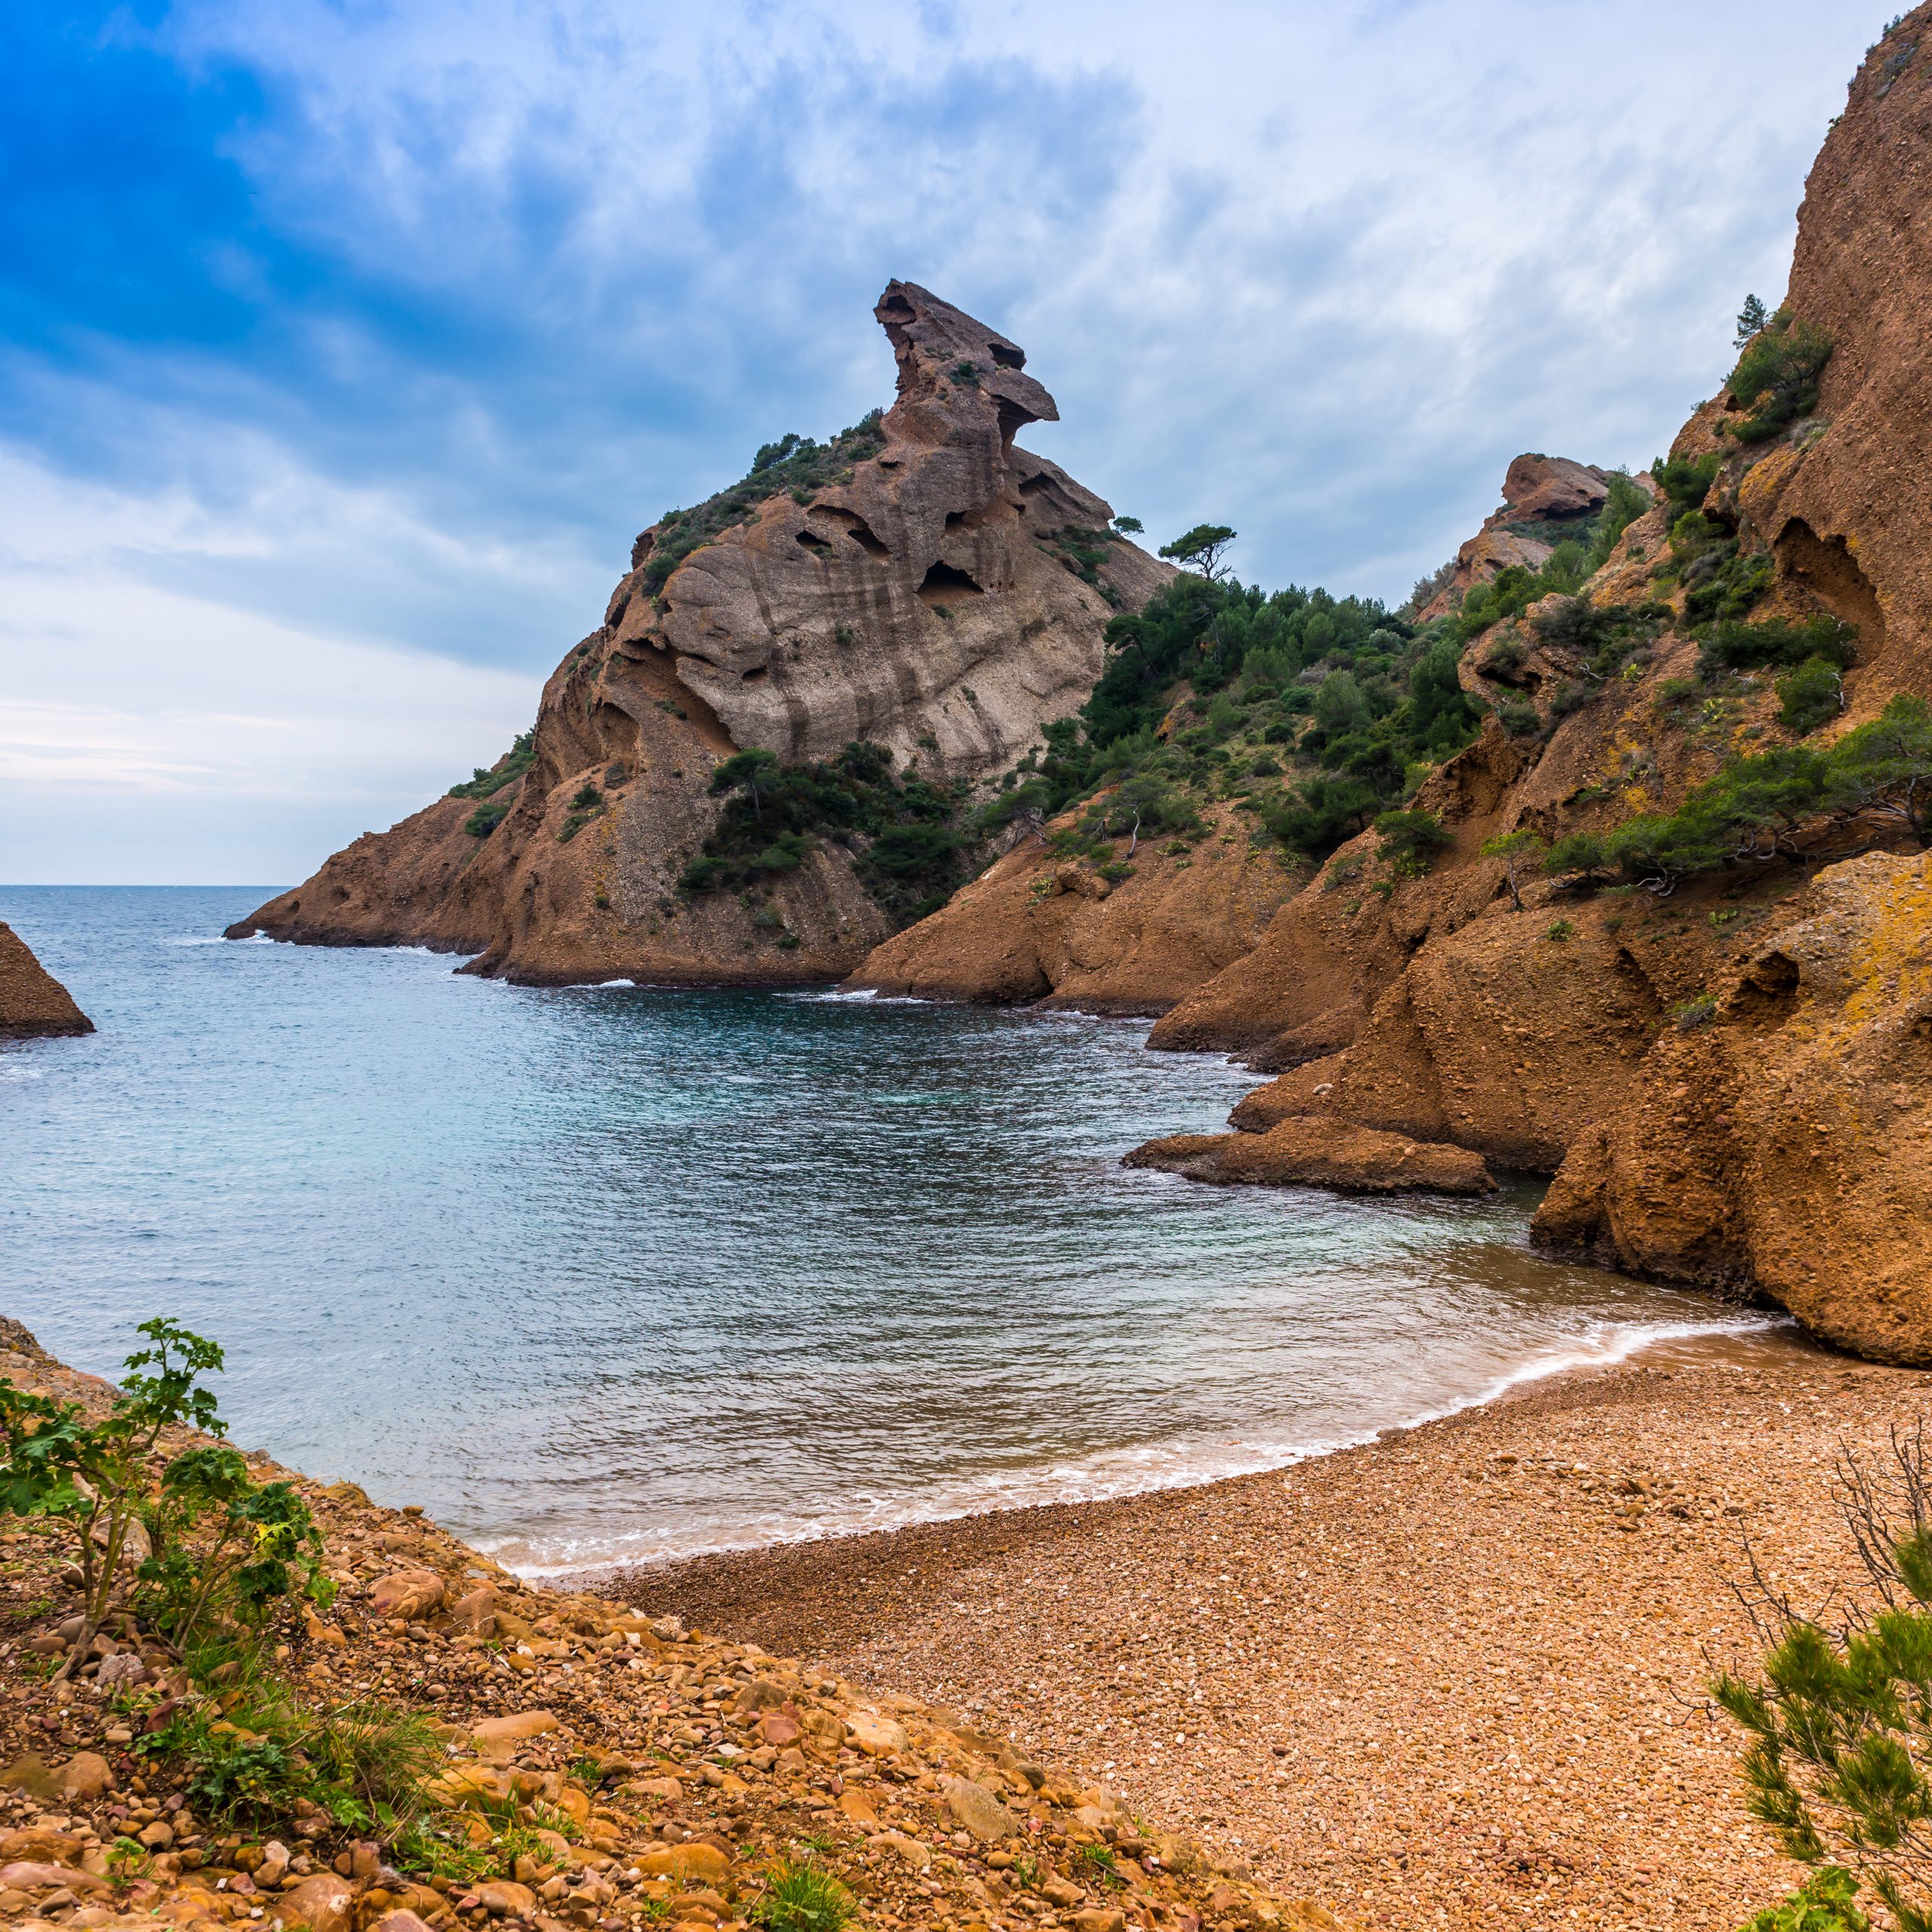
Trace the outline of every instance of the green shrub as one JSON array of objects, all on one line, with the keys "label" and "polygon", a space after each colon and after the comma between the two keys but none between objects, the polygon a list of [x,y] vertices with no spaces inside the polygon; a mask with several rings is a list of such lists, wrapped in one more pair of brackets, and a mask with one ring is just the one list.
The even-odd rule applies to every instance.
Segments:
[{"label": "green shrub", "polygon": [[324,1542],[306,1506],[290,1482],[255,1483],[240,1452],[222,1444],[195,1446],[179,1454],[163,1470],[157,1492],[140,1511],[151,1552],[137,1567],[132,1601],[137,1615],[183,1649],[216,1628],[258,1630],[278,1601],[294,1595],[326,1603],[335,1589],[321,1568]]},{"label": "green shrub", "polygon": [[1522,876],[1531,866],[1541,863],[1548,856],[1548,849],[1541,837],[1532,829],[1522,827],[1486,841],[1479,849],[1481,857],[1502,860],[1505,880],[1515,910],[1522,910],[1520,884]]},{"label": "green shrub", "polygon": [[[300,1591],[319,1594],[325,1588],[314,1557],[320,1546],[306,1508],[287,1484],[254,1485],[234,1452],[195,1447],[155,1466],[162,1432],[181,1426],[217,1436],[225,1432],[215,1397],[201,1378],[223,1366],[221,1348],[173,1321],[155,1318],[137,1329],[152,1345],[128,1357],[122,1385],[103,1418],[91,1422],[82,1405],[20,1389],[0,1377],[0,1514],[47,1521],[64,1535],[81,1575],[81,1629],[58,1675],[70,1675],[109,1617],[129,1607],[131,1583],[125,1560],[137,1521],[162,1539],[154,1558],[143,1564],[133,1581],[168,1611],[177,1645],[191,1642],[218,1614],[258,1623],[273,1599]],[[196,1564],[207,1566],[205,1580],[194,1575]]]},{"label": "green shrub", "polygon": [[1812,657],[1777,681],[1776,690],[1780,702],[1780,722],[1786,729],[1804,736],[1843,712],[1845,701],[1842,668],[1825,657]]},{"label": "green shrub", "polygon": [[508,807],[492,802],[478,805],[464,821],[463,831],[472,838],[481,838],[488,836],[507,814]]},{"label": "green shrub", "polygon": [[1700,509],[1721,465],[1721,455],[1714,452],[1696,459],[1675,457],[1659,460],[1652,465],[1651,474],[1666,503],[1672,507],[1673,525],[1684,512]]},{"label": "green shrub", "polygon": [[768,1932],[840,1932],[855,1916],[856,1906],[851,1895],[841,1883],[811,1860],[782,1861],[771,1867],[763,1890],[750,1908],[752,1921]]},{"label": "green shrub", "polygon": [[1700,992],[1672,1007],[1670,1011],[1673,1026],[1681,1032],[1693,1032],[1709,1024],[1715,1017],[1718,1004],[1715,996],[1708,992]]},{"label": "green shrub", "polygon": [[1839,1916],[1804,1917],[1792,1900],[1757,1923],[1805,1927],[1865,1925],[1850,1905],[1854,1880],[1869,1885],[1903,1932],[1924,1932],[1932,1922],[1932,1897],[1920,1847],[1932,1809],[1932,1786],[1927,1777],[1932,1718],[1924,1688],[1932,1672],[1932,1473],[1924,1431],[1894,1432],[1887,1460],[1873,1469],[1848,1450],[1840,1455],[1836,1494],[1860,1576],[1832,1595],[1829,1621],[1801,1614],[1753,1561],[1745,1602],[1772,1646],[1752,1672],[1724,1671],[1712,1685],[1717,1703],[1741,1727],[1747,1741],[1742,1764],[1751,1811],[1770,1825],[1789,1857],[1820,1869],[1799,1896],[1808,1911]]},{"label": "green shrub", "polygon": [[1732,620],[1712,624],[1700,638],[1700,667],[1707,672],[1721,669],[1737,670],[1773,666],[1797,667],[1814,660],[1842,669],[1856,660],[1857,627],[1828,616],[1801,620],[1775,619],[1756,623]]},{"label": "green shrub", "polygon": [[1546,931],[1546,937],[1553,943],[1565,943],[1574,936],[1575,928],[1573,922],[1567,918],[1560,918],[1551,922]]},{"label": "green shrub", "polygon": [[1380,842],[1380,854],[1392,872],[1400,877],[1420,877],[1426,874],[1437,851],[1453,843],[1453,835],[1444,827],[1438,814],[1420,809],[1384,811],[1374,821]]},{"label": "green shrub", "polygon": [[472,780],[451,787],[448,795],[486,799],[521,778],[534,762],[534,731],[521,734],[515,739],[511,749],[491,768],[475,768]]},{"label": "green shrub", "polygon": [[1543,721],[1535,705],[1526,698],[1510,697],[1504,699],[1497,706],[1497,716],[1503,730],[1511,736],[1520,737],[1534,735],[1542,730]]},{"label": "green shrub", "polygon": [[1748,343],[1727,385],[1732,398],[1749,413],[1743,417],[1720,418],[1720,432],[1746,444],[1767,440],[1795,420],[1810,414],[1817,405],[1820,377],[1833,350],[1833,340],[1829,333],[1809,323],[1795,320],[1786,309],[1780,309]]},{"label": "green shrub", "polygon": [[633,547],[632,568],[641,567],[645,593],[655,595],[688,555],[752,516],[766,500],[789,493],[795,502],[848,474],[852,466],[877,454],[884,445],[881,412],[875,410],[823,445],[793,432],[759,448],[749,472],[738,482],[689,509],[668,512],[659,520],[647,552],[644,534]]},{"label": "green shrub", "polygon": [[1814,1872],[1795,1893],[1756,1915],[1743,1932],[1870,1932],[1871,1921],[1854,1903],[1857,1887],[1850,1874],[1841,1868],[1827,1866]]}]

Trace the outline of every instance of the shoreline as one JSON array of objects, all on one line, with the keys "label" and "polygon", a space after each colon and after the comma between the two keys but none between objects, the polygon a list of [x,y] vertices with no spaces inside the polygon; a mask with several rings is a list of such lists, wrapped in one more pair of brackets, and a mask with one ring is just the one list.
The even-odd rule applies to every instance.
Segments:
[{"label": "shoreline", "polygon": [[[519,1540],[513,1536],[476,1543],[507,1571],[539,1588],[604,1588],[614,1578],[812,1545],[894,1536],[992,1516],[1019,1516],[1035,1510],[1099,1506],[1278,1474],[1434,1423],[1509,1401],[1528,1389],[1571,1376],[1587,1377],[1614,1371],[1654,1350],[1685,1347],[1721,1351],[1727,1343],[1781,1344],[1836,1358],[1835,1352],[1808,1338],[1791,1317],[1767,1310],[1759,1315],[1740,1312],[1734,1327],[1672,1323],[1637,1325],[1615,1336],[1599,1355],[1589,1357],[1583,1344],[1549,1358],[1534,1358],[1472,1394],[1358,1433],[1272,1449],[1251,1463],[1217,1469],[1195,1467],[1142,1482],[1083,1490],[1077,1478],[1059,1494],[903,1516],[872,1524],[808,1527],[794,1534],[755,1537],[658,1555],[550,1562],[511,1561],[503,1554]],[[1022,1472],[1015,1484],[1034,1480],[1037,1472]],[[1090,1460],[1118,1451],[1096,1451]]]},{"label": "shoreline", "polygon": [[1847,1568],[1825,1481],[1838,1440],[1869,1444],[1921,1409],[1932,1383],[1923,1373],[1858,1362],[1783,1330],[1765,1336],[1666,1340],[1614,1367],[1568,1369],[1490,1401],[1280,1469],[1116,1498],[1047,1504],[574,1577],[635,1605],[962,1712],[1020,1738],[1084,1738],[1081,1767],[1139,1804],[1237,1846],[1271,1886],[1315,1896],[1367,1926],[1429,1922],[1734,1927],[1796,1883],[1795,1872],[1745,1810],[1729,1730],[1698,1710],[1707,1657],[1747,1644],[1750,1633],[1727,1589],[1745,1529],[1799,1595],[1822,1595]]}]

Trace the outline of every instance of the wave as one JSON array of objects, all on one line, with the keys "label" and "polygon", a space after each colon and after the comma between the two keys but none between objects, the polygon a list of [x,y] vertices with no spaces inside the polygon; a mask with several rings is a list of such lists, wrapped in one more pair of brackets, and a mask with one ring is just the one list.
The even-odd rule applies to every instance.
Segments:
[{"label": "wave", "polygon": [[537,1580],[605,1567],[660,1565],[694,1557],[840,1537],[873,1534],[1011,1509],[1110,1500],[1275,1472],[1497,1402],[1524,1386],[1569,1373],[1612,1369],[1648,1349],[1683,1342],[1798,1332],[1790,1317],[1767,1314],[1607,1326],[1602,1332],[1535,1353],[1472,1392],[1369,1427],[1337,1435],[1268,1441],[1195,1441],[1101,1451],[1063,1463],[1023,1470],[983,1473],[906,1494],[857,1496],[820,1514],[777,1513],[761,1518],[693,1524],[675,1532],[645,1527],[614,1534],[472,1540],[515,1573]]}]

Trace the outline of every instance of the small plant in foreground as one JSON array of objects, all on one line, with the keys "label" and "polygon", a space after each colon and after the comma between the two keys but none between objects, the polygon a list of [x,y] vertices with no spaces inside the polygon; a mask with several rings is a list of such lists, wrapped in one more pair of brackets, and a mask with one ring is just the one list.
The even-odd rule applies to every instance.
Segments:
[{"label": "small plant in foreground", "polygon": [[223,1432],[214,1395],[200,1383],[202,1374],[223,1366],[220,1348],[173,1322],[157,1318],[137,1331],[153,1345],[127,1358],[125,1383],[105,1418],[91,1423],[84,1406],[20,1389],[8,1378],[0,1378],[0,1515],[44,1518],[66,1529],[82,1577],[82,1627],[57,1674],[66,1678],[87,1657],[95,1635],[119,1602],[133,1534],[155,1487],[151,1463],[165,1430],[189,1425],[216,1435]]},{"label": "small plant in foreground", "polygon": [[852,1920],[856,1909],[853,1897],[841,1883],[810,1860],[782,1861],[770,1869],[765,1888],[752,1906],[752,1921],[770,1932],[838,1932]]},{"label": "small plant in foreground", "polygon": [[1819,1869],[1803,1892],[1758,1923],[1777,1928],[1862,1928],[1867,1921],[1850,1905],[1854,1881],[1870,1886],[1902,1932],[1926,1932],[1932,1925],[1932,1784],[1926,1771],[1932,1734],[1932,1454],[1922,1423],[1911,1432],[1894,1429],[1887,1457],[1874,1466],[1847,1448],[1838,1461],[1835,1493],[1863,1576],[1816,1614],[1801,1612],[1752,1555],[1749,1581],[1739,1589],[1765,1652],[1754,1672],[1723,1671],[1712,1685],[1715,1700],[1747,1735],[1743,1765],[1752,1812],[1772,1826],[1789,1857]]},{"label": "small plant in foreground", "polygon": [[1501,860],[1504,869],[1504,879],[1515,911],[1523,910],[1520,886],[1522,875],[1532,868],[1540,866],[1548,856],[1548,848],[1540,835],[1528,827],[1522,827],[1485,841],[1480,849],[1481,857]]},{"label": "small plant in foreground", "polygon": [[1743,1932],[1870,1932],[1870,1919],[1852,1903],[1857,1887],[1850,1875],[1840,1868],[1827,1866],[1816,1872],[1798,1890],[1777,1905],[1769,1907],[1754,1918]]},{"label": "small plant in foreground", "polygon": [[1564,943],[1574,936],[1575,929],[1573,922],[1567,919],[1561,918],[1552,921],[1546,931],[1546,937],[1554,943]]},{"label": "small plant in foreground", "polygon": [[1712,1023],[1716,1015],[1718,1003],[1715,995],[1703,992],[1671,1008],[1671,1018],[1677,1031],[1686,1032],[1697,1030]]},{"label": "small plant in foreground", "polygon": [[1090,1844],[1080,1847],[1072,1861],[1077,1872],[1089,1884],[1097,1884],[1106,1888],[1118,1888],[1125,1883],[1118,1870],[1117,1857],[1111,1847],[1103,1844]]}]

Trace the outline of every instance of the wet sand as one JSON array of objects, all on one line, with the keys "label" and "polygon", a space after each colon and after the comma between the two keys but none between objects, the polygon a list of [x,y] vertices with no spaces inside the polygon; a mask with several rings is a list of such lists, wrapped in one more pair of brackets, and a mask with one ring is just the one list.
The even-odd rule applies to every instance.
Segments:
[{"label": "wet sand", "polygon": [[1010,1512],[601,1575],[598,1584],[647,1608],[948,1706],[1044,1746],[1086,1740],[1079,1767],[1171,1821],[1238,1847],[1265,1881],[1370,1924],[1734,1927],[1798,1878],[1743,1807],[1732,1733],[1700,1700],[1709,1660],[1740,1654],[1749,1631],[1731,1591],[1746,1533],[1801,1600],[1845,1578],[1849,1555],[1828,1487],[1840,1439],[1869,1445],[1927,1407],[1927,1377],[1854,1362],[1781,1337],[1665,1345],[1620,1367],[1533,1383],[1500,1402],[1273,1473],[1122,1500]]}]

